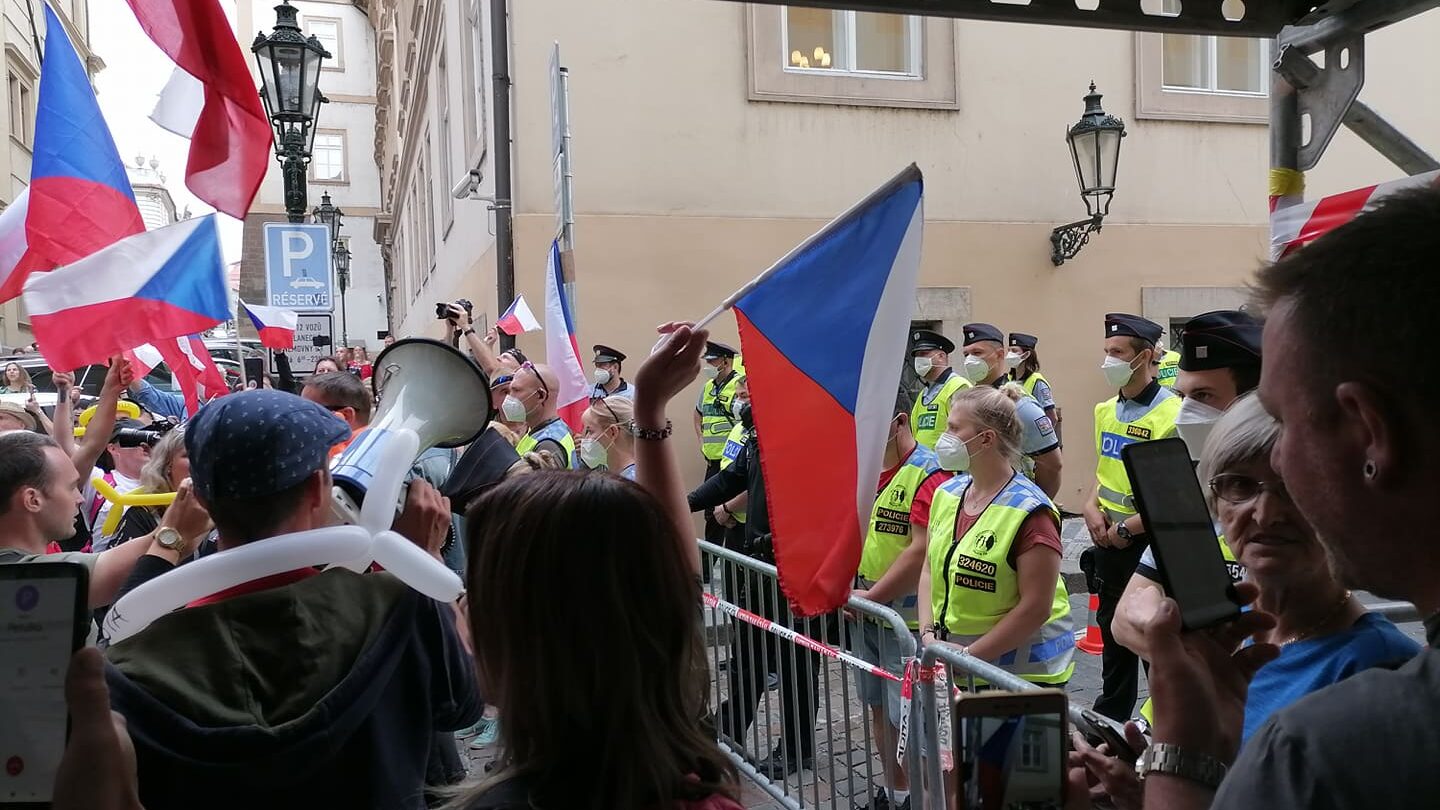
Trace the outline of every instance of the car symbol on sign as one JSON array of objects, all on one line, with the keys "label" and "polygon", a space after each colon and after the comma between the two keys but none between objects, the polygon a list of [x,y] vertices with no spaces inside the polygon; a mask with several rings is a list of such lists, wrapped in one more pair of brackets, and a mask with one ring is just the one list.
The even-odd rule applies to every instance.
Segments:
[{"label": "car symbol on sign", "polygon": [[324,289],[326,285],[322,282],[306,276],[293,280],[290,285],[293,288],[303,288]]}]

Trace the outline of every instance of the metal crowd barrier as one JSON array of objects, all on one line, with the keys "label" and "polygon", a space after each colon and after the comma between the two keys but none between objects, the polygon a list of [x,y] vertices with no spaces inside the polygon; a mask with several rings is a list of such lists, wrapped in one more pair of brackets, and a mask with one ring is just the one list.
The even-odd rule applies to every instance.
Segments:
[{"label": "metal crowd barrier", "polygon": [[[894,736],[876,728],[854,682],[857,672],[880,681],[875,668],[854,652],[865,633],[877,645],[880,660],[899,662],[892,676],[897,689],[903,665],[917,654],[915,639],[899,614],[885,606],[852,596],[845,610],[801,620],[790,615],[774,566],[701,540],[703,570],[711,573],[705,594],[706,643],[711,675],[710,700],[719,744],[741,772],[780,805],[787,808],[824,807],[849,808],[866,804],[884,781],[884,761],[897,757]],[[920,744],[915,702],[906,723],[912,729],[902,772],[911,779],[912,805],[920,806]],[[793,774],[765,775],[764,762],[777,753],[783,758],[812,752],[814,764]],[[802,698],[812,679],[815,684],[813,704]],[[814,734],[809,752],[805,736]]]}]

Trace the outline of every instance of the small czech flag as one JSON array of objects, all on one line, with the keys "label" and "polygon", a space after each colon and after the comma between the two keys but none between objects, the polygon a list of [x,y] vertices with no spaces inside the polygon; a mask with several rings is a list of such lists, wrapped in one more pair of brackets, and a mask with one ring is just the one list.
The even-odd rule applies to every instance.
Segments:
[{"label": "small czech flag", "polygon": [[517,297],[496,322],[496,327],[507,334],[512,336],[524,333],[541,330],[541,326],[526,302],[522,295]]},{"label": "small czech flag", "polygon": [[273,349],[287,350],[294,348],[294,337],[298,324],[298,315],[295,311],[277,307],[251,305],[242,301],[242,305],[257,331],[262,346]]}]

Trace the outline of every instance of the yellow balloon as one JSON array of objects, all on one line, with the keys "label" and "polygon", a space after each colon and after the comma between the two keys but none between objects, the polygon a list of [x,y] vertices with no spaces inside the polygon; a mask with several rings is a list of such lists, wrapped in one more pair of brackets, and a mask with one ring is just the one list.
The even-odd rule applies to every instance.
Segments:
[{"label": "yellow balloon", "polygon": [[134,506],[169,506],[174,500],[177,493],[143,493],[135,492],[122,495],[101,477],[95,477],[91,482],[99,495],[107,501],[122,508],[118,509],[112,508],[109,513],[105,522],[101,528],[101,535],[111,535],[117,530],[125,507]]}]

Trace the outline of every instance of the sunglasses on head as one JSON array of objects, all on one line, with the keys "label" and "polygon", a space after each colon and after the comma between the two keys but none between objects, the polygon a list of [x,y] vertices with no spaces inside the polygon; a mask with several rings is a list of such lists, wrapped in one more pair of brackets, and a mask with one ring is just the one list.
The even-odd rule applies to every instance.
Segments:
[{"label": "sunglasses on head", "polygon": [[548,399],[550,393],[546,384],[543,378],[539,373],[534,364],[529,361],[526,361],[521,364],[520,368],[524,370],[529,370],[536,378],[540,385],[542,390]]}]

